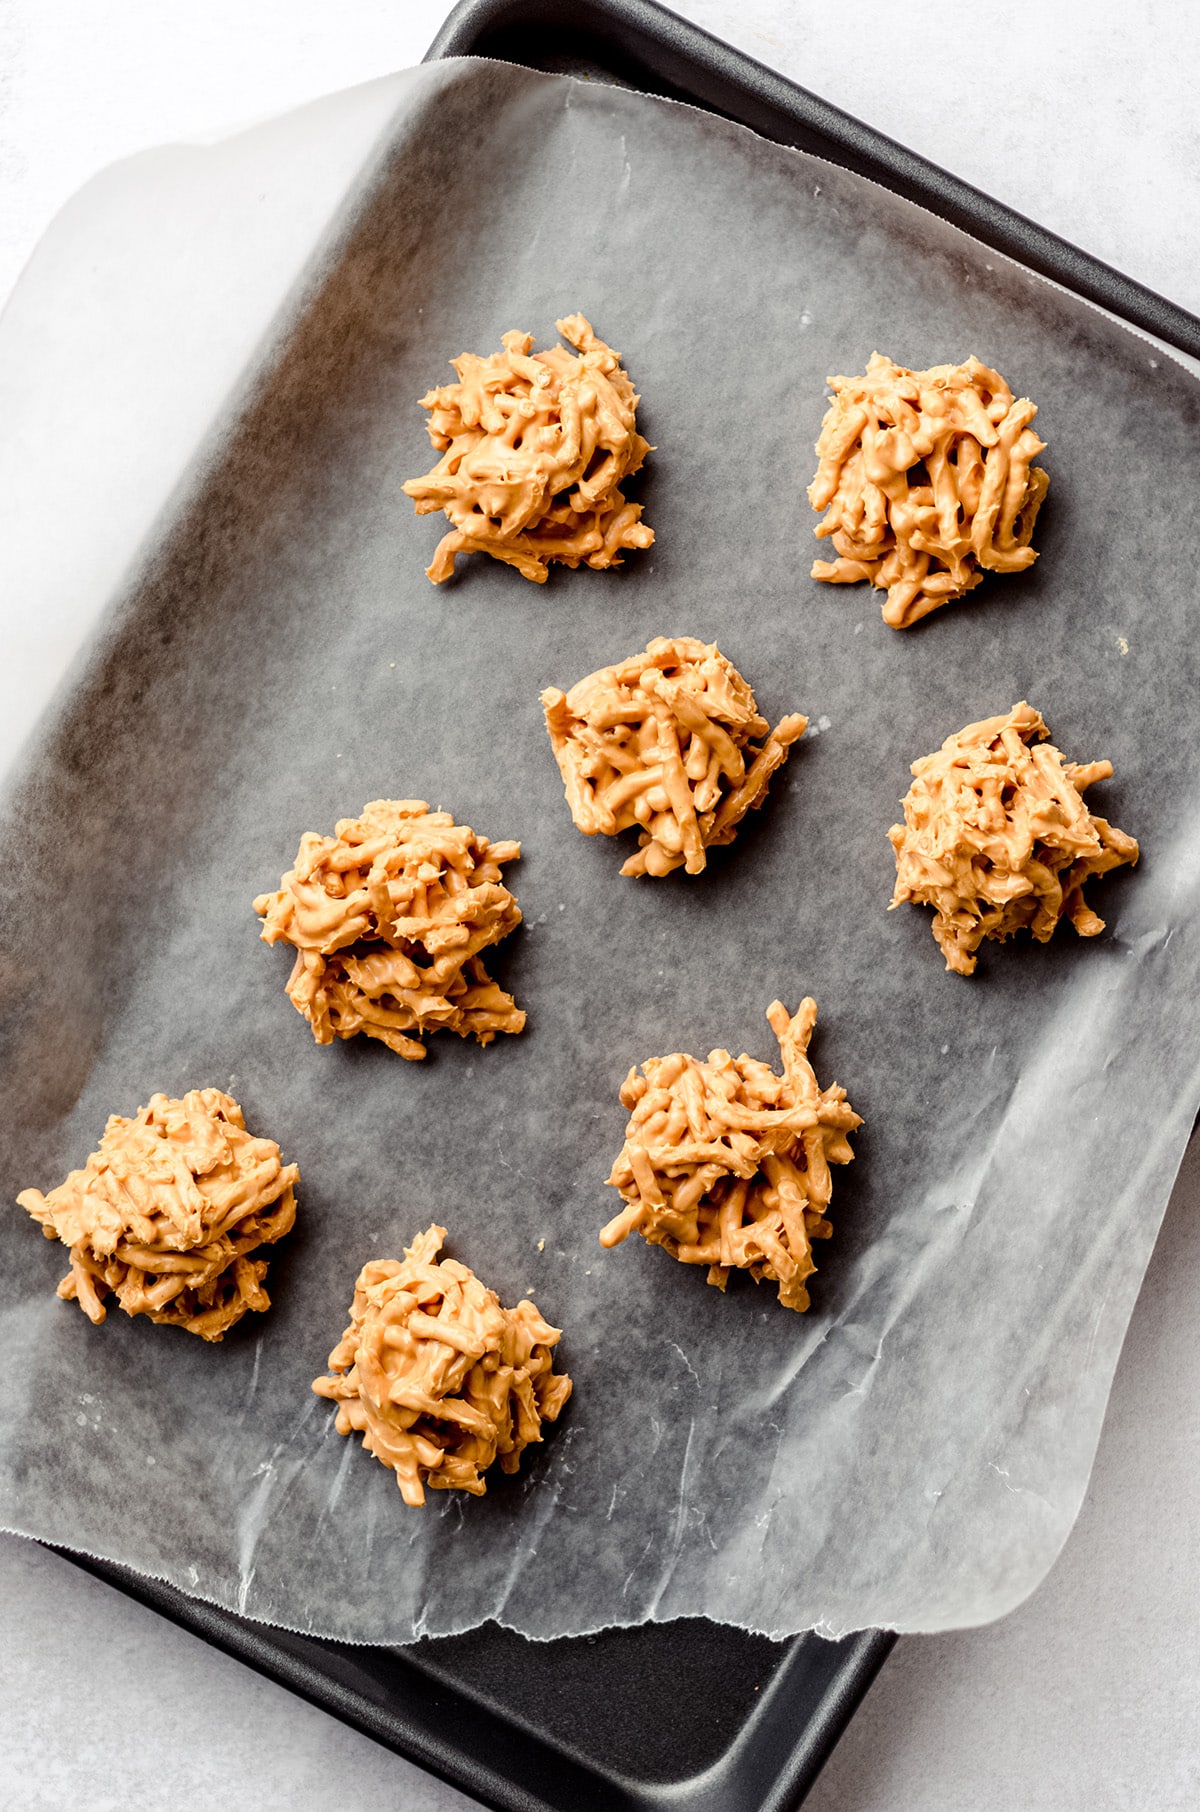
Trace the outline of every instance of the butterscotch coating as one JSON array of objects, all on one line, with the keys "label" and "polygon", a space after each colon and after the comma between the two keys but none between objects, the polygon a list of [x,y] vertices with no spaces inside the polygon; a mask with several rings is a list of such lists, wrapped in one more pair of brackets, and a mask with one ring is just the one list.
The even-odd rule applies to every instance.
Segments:
[{"label": "butterscotch coating", "polygon": [[179,1327],[215,1343],[249,1310],[264,1311],[270,1303],[262,1282],[269,1263],[252,1255],[283,1237],[295,1222],[297,1165],[284,1165],[276,1142],[248,1134],[238,1102],[216,1089],[197,1089],[177,1100],[158,1093],[132,1118],[110,1116],[97,1150],[48,1195],[30,1188],[16,1198],[50,1237],[70,1247],[70,1271],[58,1288],[59,1297],[76,1300],[94,1325],[106,1320],[105,1298],[111,1294],[126,1314]]},{"label": "butterscotch coating", "polygon": [[503,351],[483,357],[467,353],[453,361],[457,382],[431,391],[420,402],[429,412],[428,435],[441,457],[427,475],[403,484],[419,514],[443,511],[453,526],[439,544],[427,574],[436,585],[451,576],[458,553],[482,552],[515,567],[527,579],[544,584],[551,563],[602,569],[620,564],[624,550],[651,546],[654,535],[641,519],[641,506],[627,501],[620,487],[641,466],[650,445],[635,428],[638,397],[616,351],[597,338],[585,317],[573,315],[555,324],[579,356],[560,345],[531,355],[532,335],[512,330],[502,336]]},{"label": "butterscotch coating", "polygon": [[759,714],[750,685],[717,648],[689,637],[655,638],[643,653],[600,670],[577,683],[567,695],[552,687],[541,694],[548,731],[575,824],[585,835],[612,834],[637,826],[640,849],[623,864],[621,874],[662,876],[681,866],[691,875],[705,869],[708,847],[732,842],[747,811],[764,803],[772,774],[786,761],[792,743],[804,734],[808,720],[800,713],[785,717],[773,731]]},{"label": "butterscotch coating", "polygon": [[897,877],[891,908],[905,902],[934,906],[933,934],[951,970],[968,977],[975,971],[977,950],[985,938],[1001,940],[1026,927],[1039,942],[1047,942],[1065,919],[1082,937],[1096,936],[1105,925],[1083,898],[1083,886],[1094,876],[1139,859],[1138,842],[1089,811],[1081,795],[1095,781],[1112,777],[1112,763],[1070,764],[1046,738],[1050,735],[1040,714],[1024,700],[1006,714],[973,724],[945,740],[939,751],[912,763],[913,783],[903,801],[905,821],[887,832],[896,856]]},{"label": "butterscotch coating", "polygon": [[869,582],[888,593],[882,616],[893,628],[905,628],[978,586],[987,570],[1008,574],[1025,569],[1037,558],[1029,540],[1050,480],[1046,472],[1030,463],[1045,446],[1030,426],[1038,408],[1027,398],[1015,399],[1004,378],[975,359],[913,372],[874,352],[863,376],[828,378],[833,395],[816,447],[820,464],[807,494],[814,510],[829,512],[815,531],[818,538],[831,538],[838,559],[813,563],[812,577],[834,583]]},{"label": "butterscotch coating", "polygon": [[612,1248],[635,1230],[683,1263],[708,1265],[708,1282],[724,1290],[732,1268],[777,1283],[780,1303],[799,1312],[810,1307],[806,1279],[816,1270],[810,1243],[830,1236],[831,1164],[847,1164],[853,1157],[847,1135],[862,1123],[837,1083],[820,1090],[806,1052],[818,1012],[815,1001],[806,997],[792,1017],[778,1000],[768,1008],[767,1018],[780,1043],[784,1074],[744,1054],[736,1059],[720,1048],[703,1061],[680,1053],[649,1060],[630,1070],[619,1095],[631,1113],[622,1150],[608,1179],[627,1205],[600,1233],[601,1245]]},{"label": "butterscotch coating", "polygon": [[436,1257],[447,1236],[436,1224],[416,1238],[402,1261],[370,1261],[358,1275],[348,1329],[329,1357],[330,1374],[314,1380],[313,1391],[338,1403],[336,1427],[341,1434],[362,1433],[364,1446],[393,1471],[406,1504],[424,1505],[424,1488],[459,1489],[481,1497],[486,1492],[485,1472],[497,1459],[503,1472],[516,1473],[524,1448],[542,1440],[542,1423],[555,1421],[572,1392],[571,1378],[553,1372],[552,1349],[561,1337],[528,1299],[508,1310],[465,1264]]},{"label": "butterscotch coating", "polygon": [[333,837],[304,833],[294,868],[284,875],[278,892],[257,897],[253,908],[264,920],[262,940],[288,943],[298,952],[287,986],[288,997],[309,1022],[319,1045],[362,1033],[409,1060],[424,1059],[427,1049],[414,1034],[446,1029],[488,1044],[498,1032],[519,1033],[526,1015],[488,975],[480,953],[509,934],[521,921],[521,910],[501,878],[502,865],[520,857],[519,842],[491,843],[444,812],[430,812],[425,802],[378,800],[365,806],[360,818],[339,821]]}]

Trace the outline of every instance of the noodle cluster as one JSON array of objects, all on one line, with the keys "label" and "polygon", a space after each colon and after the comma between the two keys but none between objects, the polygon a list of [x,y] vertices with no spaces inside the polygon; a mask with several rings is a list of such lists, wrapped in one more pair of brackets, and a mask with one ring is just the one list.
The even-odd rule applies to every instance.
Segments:
[{"label": "noodle cluster", "polygon": [[820,1090],[806,1052],[817,1015],[816,1002],[807,997],[792,1017],[778,1000],[766,1012],[781,1047],[783,1074],[744,1054],[736,1059],[718,1048],[703,1062],[682,1053],[648,1060],[630,1071],[619,1094],[631,1113],[624,1145],[608,1179],[627,1205],[600,1233],[601,1244],[611,1248],[636,1230],[683,1263],[708,1265],[708,1282],[724,1290],[732,1268],[777,1283],[780,1303],[799,1312],[810,1306],[806,1280],[815,1270],[810,1242],[830,1236],[831,1164],[847,1164],[853,1157],[847,1135],[862,1123],[837,1083]]},{"label": "noodle cluster", "polygon": [[443,511],[453,526],[439,544],[427,574],[435,584],[451,577],[459,553],[482,552],[513,566],[527,579],[544,584],[552,562],[601,569],[620,564],[624,550],[651,546],[654,533],[640,521],[642,506],[626,501],[620,485],[640,468],[650,446],[636,430],[637,395],[617,353],[598,338],[581,314],[555,323],[577,354],[560,345],[531,355],[532,336],[514,330],[502,335],[503,351],[484,357],[468,353],[452,361],[459,381],[431,391],[420,402],[429,412],[428,433],[441,457],[427,475],[403,484],[419,514]]},{"label": "noodle cluster", "polygon": [[110,1116],[97,1150],[48,1195],[29,1189],[16,1198],[50,1237],[70,1247],[70,1271],[57,1290],[60,1298],[75,1299],[93,1324],[106,1320],[105,1298],[111,1294],[126,1314],[180,1327],[209,1341],[216,1341],[249,1310],[264,1311],[270,1303],[262,1282],[269,1263],[253,1255],[289,1232],[295,1219],[296,1165],[282,1165],[279,1145],[246,1132],[242,1110],[234,1100],[216,1089],[199,1089],[175,1100],[159,1093],[133,1118]]},{"label": "noodle cluster", "polygon": [[908,902],[935,907],[932,931],[951,971],[970,976],[976,968],[976,952],[985,938],[1001,940],[1026,927],[1038,941],[1047,942],[1066,918],[1084,938],[1097,935],[1105,925],[1083,898],[1084,884],[1093,877],[1138,860],[1138,842],[1090,812],[1081,795],[1095,781],[1112,777],[1112,763],[1070,764],[1046,739],[1049,733],[1040,713],[1023,701],[1007,714],[969,725],[945,741],[939,751],[912,763],[913,783],[903,802],[905,822],[887,832],[896,856],[897,875],[892,907]]},{"label": "noodle cluster", "polygon": [[[716,647],[687,637],[653,639],[644,653],[599,670],[576,684],[568,694],[550,688],[541,694],[546,723],[574,821],[583,834],[612,834],[635,826],[640,829],[639,848],[623,865],[621,874],[662,876],[683,865],[691,875],[705,869],[707,848],[732,842],[746,811],[764,803],[772,773],[787,760],[791,743],[804,734],[808,720],[800,713],[785,717],[773,731],[759,714],[750,685]],[[765,738],[759,747],[751,746],[751,738]]]},{"label": "noodle cluster", "polygon": [[501,865],[520,856],[518,842],[491,843],[444,812],[430,812],[425,802],[379,800],[366,805],[360,818],[339,821],[333,837],[304,833],[294,868],[283,876],[279,890],[254,900],[266,943],[287,942],[298,952],[286,989],[291,1001],[309,1021],[319,1044],[364,1033],[409,1060],[424,1059],[426,1047],[411,1034],[446,1029],[488,1044],[497,1032],[520,1033],[526,1016],[486,972],[480,952],[507,936],[522,920],[517,903],[501,879]]},{"label": "noodle cluster", "polygon": [[541,1440],[542,1422],[555,1421],[571,1393],[571,1378],[553,1372],[552,1349],[561,1336],[526,1299],[510,1310],[463,1264],[437,1257],[447,1232],[436,1224],[416,1238],[402,1261],[372,1261],[362,1268],[355,1289],[349,1327],[329,1358],[330,1373],[315,1380],[313,1391],[338,1403],[336,1427],[341,1434],[362,1433],[364,1446],[394,1473],[405,1502],[416,1507],[425,1503],[424,1486],[485,1494],[483,1474],[497,1459],[504,1473],[516,1472],[524,1448]]},{"label": "noodle cluster", "polygon": [[812,577],[834,583],[869,582],[888,593],[882,616],[894,628],[904,628],[979,585],[986,570],[1010,574],[1030,566],[1037,557],[1029,542],[1050,478],[1031,462],[1045,447],[1030,425],[1038,409],[1028,398],[1015,399],[1004,379],[972,357],[963,364],[912,372],[875,352],[863,376],[828,378],[833,395],[816,447],[820,465],[807,494],[814,511],[829,511],[814,533],[832,539],[838,559],[813,563]]}]

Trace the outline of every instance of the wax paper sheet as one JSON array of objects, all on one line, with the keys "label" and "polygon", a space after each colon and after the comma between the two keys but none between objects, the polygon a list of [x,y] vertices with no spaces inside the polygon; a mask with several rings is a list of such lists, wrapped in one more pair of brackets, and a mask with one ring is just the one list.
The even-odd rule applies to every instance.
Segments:
[{"label": "wax paper sheet", "polygon": [[[3,1524],[119,1560],[254,1617],[356,1641],[402,1641],[494,1619],[538,1637],[700,1613],[768,1632],[963,1626],[1002,1614],[1044,1576],[1079,1509],[1122,1336],[1200,1095],[1194,498],[1200,493],[1200,390],[1163,353],[880,189],[708,115],[597,84],[466,61],[422,68],[220,147],[130,167],[117,186],[170,239],[153,333],[100,255],[63,304],[70,243],[88,240],[86,196],[35,264],[0,336],[19,442],[10,466],[26,532],[12,608],[27,626],[102,578],[110,601],[9,781],[2,835],[3,1191],[52,1186],[94,1146],[107,1114],[203,1083],[228,1088],[301,1171],[299,1220],[268,1277],[274,1306],[215,1347],[113,1312],[101,1330],[53,1295],[66,1258],[13,1206],[2,1216]],[[283,994],[290,955],[261,945],[250,901],[289,865],[299,838],[380,796],[422,797],[525,852],[509,874],[526,918],[496,966],[529,1014],[528,1032],[485,1049],[440,1037],[421,1066],[360,1042],[320,1050]],[[875,347],[915,366],[977,354],[1038,402],[1052,481],[1036,566],[899,635],[882,624],[878,593],[811,582],[813,518],[804,496],[829,373],[859,370]],[[804,1317],[737,1277],[725,1297],[639,1239],[604,1254],[595,1236],[615,1205],[602,1183],[624,1133],[617,1088],[631,1061],[672,1050],[775,1052],[764,1008],[817,997],[816,1068],[865,1116]],[[448,359],[578,309],[625,355],[655,450],[638,491],[657,542],[618,573],[556,572],[544,589],[478,558],[437,591],[423,577],[440,521],[415,517],[399,486],[430,463],[418,396],[448,376]],[[556,1325],[577,1392],[544,1446],[479,1500],[446,1493],[418,1513],[308,1388],[343,1326],[356,1271],[432,1222],[507,1301],[529,1291]],[[1113,759],[1096,807],[1142,841],[1143,862],[1094,888],[1104,936],[986,949],[974,981],[946,975],[922,910],[889,913],[892,824],[913,757],[1028,696],[1072,760]],[[621,880],[623,846],[573,830],[537,699],[666,632],[715,639],[753,683],[766,715],[803,708],[813,723],[757,818],[699,879]],[[106,348],[105,381],[56,382],[75,347]],[[78,484],[45,497],[74,444],[95,449]],[[166,501],[154,489],[147,423],[162,445]],[[44,420],[63,423],[68,452],[46,452]]]}]

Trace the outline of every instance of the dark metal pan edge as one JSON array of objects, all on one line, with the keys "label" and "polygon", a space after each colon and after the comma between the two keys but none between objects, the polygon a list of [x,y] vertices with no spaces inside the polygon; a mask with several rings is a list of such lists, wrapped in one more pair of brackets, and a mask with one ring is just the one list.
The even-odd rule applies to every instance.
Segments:
[{"label": "dark metal pan edge", "polygon": [[[795,1639],[772,1684],[765,1736],[748,1730],[714,1766],[692,1780],[640,1781],[614,1769],[607,1777],[526,1728],[396,1654],[387,1702],[353,1679],[354,1655],[374,1653],[246,1620],[114,1562],[43,1544],[100,1580],[499,1812],[667,1812],[793,1812],[809,1791],[897,1639],[891,1632],[865,1631],[832,1643],[804,1636]],[[817,1685],[817,1707],[794,1739],[785,1712],[797,1683],[790,1677],[803,1647],[809,1692]]]},{"label": "dark metal pan edge", "polygon": [[1011,258],[1193,357],[1200,357],[1200,318],[664,7],[649,0],[460,0],[431,45],[425,61],[457,55],[478,55],[537,65],[537,59],[519,53],[522,40],[538,33],[591,50],[593,57],[631,84],[718,112],[773,140],[813,152],[882,184]]}]

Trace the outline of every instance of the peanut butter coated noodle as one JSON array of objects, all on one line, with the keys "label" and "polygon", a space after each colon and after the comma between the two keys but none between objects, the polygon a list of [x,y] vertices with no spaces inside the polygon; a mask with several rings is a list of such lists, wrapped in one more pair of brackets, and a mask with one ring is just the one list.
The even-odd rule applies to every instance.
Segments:
[{"label": "peanut butter coated noodle", "polygon": [[839,1085],[820,1090],[806,1052],[817,1015],[816,1001],[806,997],[792,1018],[779,1000],[768,1007],[767,1018],[780,1043],[784,1075],[745,1054],[734,1060],[726,1050],[713,1050],[705,1063],[683,1054],[651,1059],[630,1070],[619,1095],[631,1113],[624,1145],[608,1179],[627,1204],[599,1235],[603,1247],[615,1246],[635,1230],[684,1263],[709,1265],[708,1282],[724,1290],[732,1267],[778,1283],[781,1304],[801,1312],[810,1306],[806,1280],[815,1270],[810,1242],[830,1236],[831,1164],[849,1163],[853,1155],[846,1135],[862,1124]]},{"label": "peanut butter coated noodle", "polygon": [[430,812],[425,802],[379,800],[366,805],[360,818],[339,821],[334,838],[306,832],[293,869],[284,875],[278,892],[257,897],[253,908],[264,918],[263,941],[289,943],[298,951],[286,991],[321,1045],[362,1032],[407,1059],[423,1059],[426,1046],[410,1034],[446,1029],[488,1044],[497,1032],[520,1033],[526,1016],[487,974],[479,952],[508,935],[521,921],[521,911],[501,878],[501,865],[519,857],[519,842],[491,843],[444,812]]},{"label": "peanut butter coated noodle", "polygon": [[527,579],[544,584],[551,562],[601,569],[620,564],[623,550],[650,547],[655,536],[640,520],[642,506],[627,502],[619,486],[639,469],[650,446],[636,430],[637,396],[616,352],[599,339],[580,314],[556,322],[559,333],[578,350],[578,357],[562,345],[531,355],[532,336],[514,330],[502,335],[503,351],[483,358],[468,352],[452,362],[459,382],[430,391],[420,402],[429,412],[428,433],[441,458],[427,475],[403,484],[419,514],[443,511],[454,527],[440,542],[427,575],[436,584],[451,576],[458,553],[481,552],[514,566]]},{"label": "peanut butter coated noodle", "polygon": [[905,822],[887,832],[896,854],[897,877],[891,907],[907,902],[934,906],[933,933],[951,971],[970,976],[976,968],[976,952],[985,938],[1001,940],[1026,926],[1040,942],[1048,941],[1065,918],[1082,937],[1096,936],[1105,925],[1084,900],[1083,887],[1090,878],[1139,858],[1138,842],[1090,812],[1080,795],[1094,782],[1112,776],[1112,763],[1070,764],[1046,739],[1049,733],[1041,715],[1024,701],[1007,714],[970,725],[945,741],[939,751],[912,763],[913,784],[903,802]]},{"label": "peanut butter coated noodle", "polygon": [[1015,399],[1004,379],[972,357],[963,364],[913,372],[874,352],[862,377],[829,377],[833,396],[816,445],[820,466],[807,494],[814,510],[829,512],[814,533],[832,539],[838,559],[813,563],[811,577],[834,583],[869,582],[888,593],[882,616],[893,628],[904,628],[978,586],[987,570],[1010,574],[1030,566],[1037,557],[1029,542],[1050,480],[1046,472],[1030,463],[1045,446],[1029,425],[1038,410],[1029,399]]},{"label": "peanut butter coated noodle", "polygon": [[[800,713],[785,717],[773,732],[758,713],[752,688],[718,649],[690,637],[654,639],[644,653],[591,674],[565,694],[552,687],[541,694],[547,726],[575,824],[587,835],[640,827],[639,850],[622,865],[621,874],[662,876],[683,865],[690,874],[704,870],[707,847],[731,842],[746,811],[764,803],[772,773],[787,760],[790,744],[804,734],[808,720]],[[759,748],[750,746],[753,737],[766,738]]]},{"label": "peanut butter coated noodle", "polygon": [[59,1297],[76,1300],[93,1324],[103,1323],[110,1292],[124,1312],[179,1327],[214,1343],[249,1310],[267,1310],[270,1301],[262,1283],[269,1263],[252,1255],[286,1235],[295,1221],[297,1166],[283,1165],[278,1144],[248,1134],[240,1106],[216,1089],[199,1089],[175,1100],[158,1093],[134,1118],[110,1117],[97,1150],[47,1196],[32,1188],[16,1198],[50,1237],[70,1247],[70,1272],[58,1287]]},{"label": "peanut butter coated noodle", "polygon": [[358,1276],[348,1329],[329,1357],[330,1373],[315,1380],[313,1391],[338,1403],[337,1432],[361,1432],[366,1448],[394,1472],[406,1504],[419,1507],[425,1503],[424,1486],[485,1494],[483,1474],[498,1458],[502,1471],[515,1473],[525,1447],[542,1439],[542,1422],[555,1421],[572,1392],[571,1378],[553,1372],[551,1350],[561,1337],[526,1299],[510,1310],[464,1264],[436,1258],[447,1232],[436,1224],[416,1238],[402,1261],[369,1261]]}]

